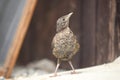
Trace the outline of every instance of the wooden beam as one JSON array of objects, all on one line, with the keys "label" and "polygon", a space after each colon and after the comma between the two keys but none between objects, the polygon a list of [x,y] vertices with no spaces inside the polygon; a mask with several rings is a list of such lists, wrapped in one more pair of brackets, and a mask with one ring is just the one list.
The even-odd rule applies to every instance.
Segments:
[{"label": "wooden beam", "polygon": [[116,10],[116,0],[110,0],[109,3],[109,10],[110,10],[109,14],[110,12],[109,17],[110,15],[109,20],[109,51],[108,60],[110,61],[114,60],[115,56],[115,48],[114,50],[115,44],[114,46],[115,40],[114,41],[115,37],[115,24]]},{"label": "wooden beam", "polygon": [[108,29],[109,24],[108,26],[109,20],[109,0],[97,0],[96,6],[97,8],[96,15],[97,13],[96,20],[96,25],[97,23],[96,28],[96,64],[99,64],[106,63],[108,58],[107,59],[109,52],[108,48],[109,40],[109,27]]},{"label": "wooden beam", "polygon": [[19,51],[23,42],[24,38],[28,28],[32,15],[36,4],[37,0],[26,0],[26,5],[22,14],[21,20],[20,21],[18,25],[18,28],[15,35],[12,45],[8,52],[9,55],[7,55],[7,60],[6,60],[4,65],[5,71],[4,73],[5,77],[10,77],[10,75],[14,66],[16,61],[19,54]]},{"label": "wooden beam", "polygon": [[82,9],[81,13],[82,11],[81,18],[82,18],[81,22],[82,20],[81,25],[83,28],[82,35],[83,35],[81,43],[82,48],[81,51],[82,55],[81,55],[83,59],[82,60],[82,67],[90,66],[91,65],[95,65],[95,34],[96,20],[96,0],[90,0],[92,1],[84,0],[83,0],[81,4],[82,5]]}]

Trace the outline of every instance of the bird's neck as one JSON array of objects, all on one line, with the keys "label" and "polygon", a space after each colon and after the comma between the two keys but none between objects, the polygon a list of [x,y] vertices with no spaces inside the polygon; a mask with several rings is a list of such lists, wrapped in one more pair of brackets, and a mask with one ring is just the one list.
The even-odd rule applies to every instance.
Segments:
[{"label": "bird's neck", "polygon": [[70,30],[70,28],[68,27],[66,27],[64,28],[57,32],[57,33],[67,31],[65,30]]}]

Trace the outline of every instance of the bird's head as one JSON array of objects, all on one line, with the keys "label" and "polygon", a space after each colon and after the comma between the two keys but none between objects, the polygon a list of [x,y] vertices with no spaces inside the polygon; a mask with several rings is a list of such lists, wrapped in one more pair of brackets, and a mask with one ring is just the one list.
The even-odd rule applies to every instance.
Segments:
[{"label": "bird's head", "polygon": [[57,21],[57,26],[56,31],[59,32],[61,31],[67,27],[69,27],[69,20],[71,16],[73,13],[74,12],[72,12],[68,14],[59,18]]}]

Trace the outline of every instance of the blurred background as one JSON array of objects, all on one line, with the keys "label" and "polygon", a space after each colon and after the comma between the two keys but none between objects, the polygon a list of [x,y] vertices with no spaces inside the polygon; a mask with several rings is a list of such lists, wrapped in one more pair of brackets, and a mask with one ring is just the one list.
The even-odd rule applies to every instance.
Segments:
[{"label": "blurred background", "polygon": [[[101,64],[106,63],[112,61],[117,57],[120,55],[120,6],[120,0],[38,0],[37,4],[34,11],[31,22],[30,21],[29,27],[22,46],[20,52],[17,62],[17,65],[25,65],[29,63],[34,61],[39,60],[46,58],[55,62],[56,62],[56,58],[52,55],[51,43],[54,36],[56,32],[56,22],[58,18],[71,12],[75,12],[74,13],[70,19],[70,27],[71,29],[77,37],[81,46],[80,51],[74,56],[72,61],[75,68],[80,68]],[[59,67],[66,69],[70,69],[70,66],[65,62]]]}]

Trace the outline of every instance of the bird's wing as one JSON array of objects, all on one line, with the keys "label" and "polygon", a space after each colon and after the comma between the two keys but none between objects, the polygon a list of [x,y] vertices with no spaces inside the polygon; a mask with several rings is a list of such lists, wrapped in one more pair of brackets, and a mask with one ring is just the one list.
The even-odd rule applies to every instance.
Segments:
[{"label": "bird's wing", "polygon": [[52,41],[51,46],[53,49],[54,47],[55,41],[56,35],[55,35]]},{"label": "bird's wing", "polygon": [[54,48],[54,40],[53,38],[51,45],[52,48]]}]

